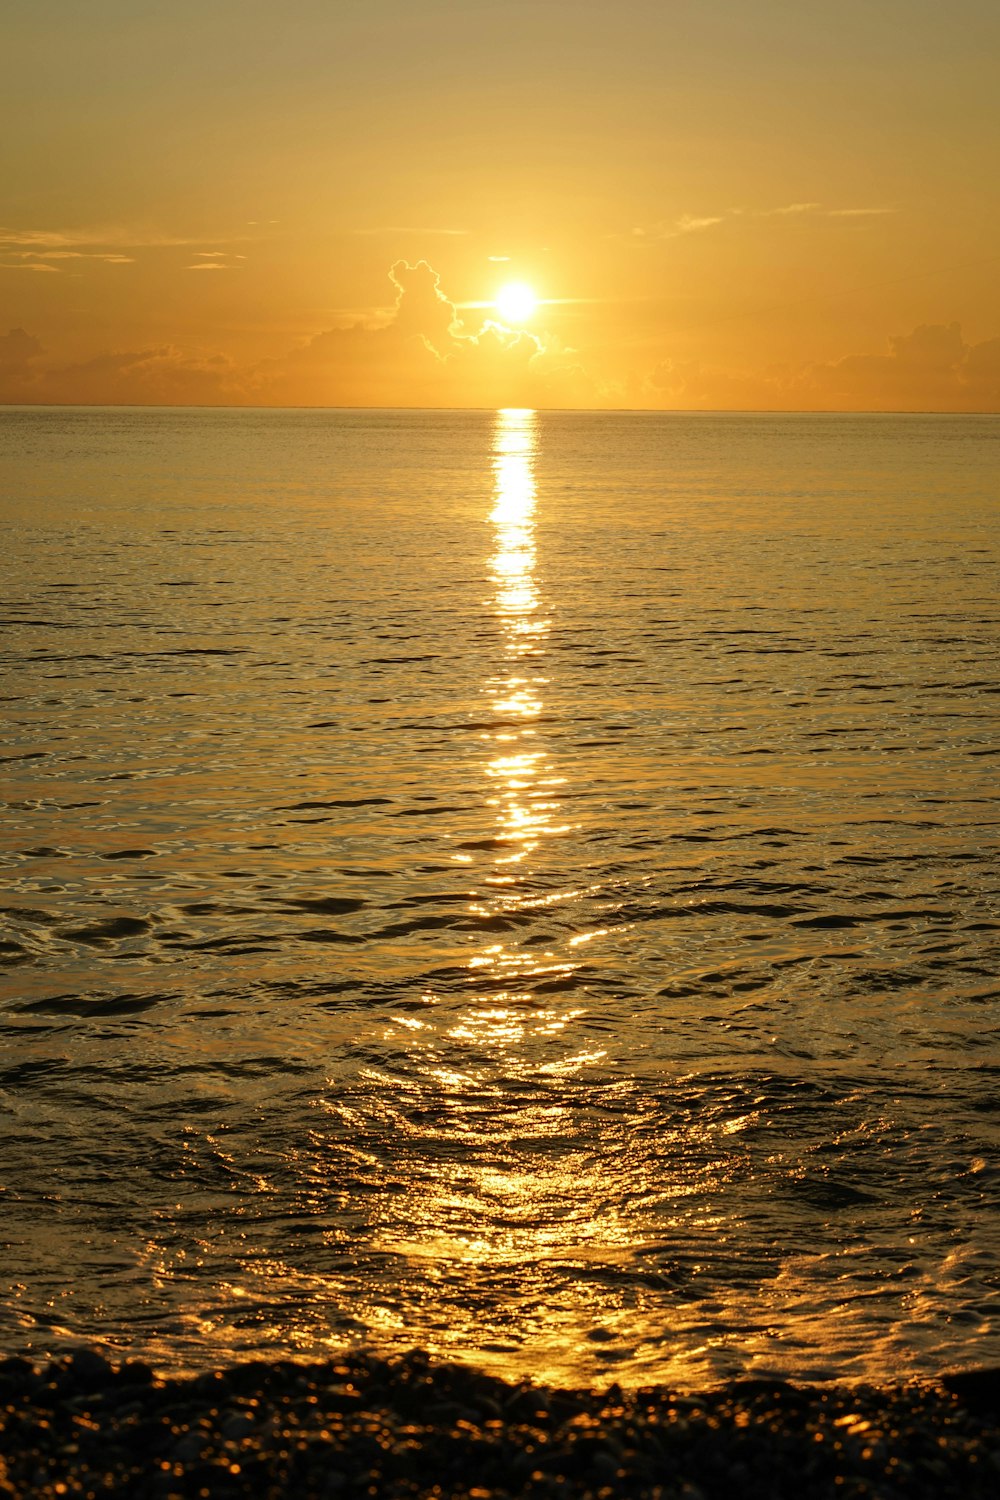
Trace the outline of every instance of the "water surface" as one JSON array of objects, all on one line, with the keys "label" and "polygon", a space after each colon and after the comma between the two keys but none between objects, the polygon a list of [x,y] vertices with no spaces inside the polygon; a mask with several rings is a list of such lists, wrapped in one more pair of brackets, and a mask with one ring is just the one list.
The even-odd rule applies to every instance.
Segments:
[{"label": "water surface", "polygon": [[8,409],[0,413],[3,540],[0,1335],[4,1348],[44,1353],[90,1338],[184,1369],[240,1354],[321,1355],[344,1346],[413,1347],[549,1380],[699,1383],[742,1372],[876,1379],[1000,1359],[1000,1175],[998,1169],[1000,943],[998,418]]}]

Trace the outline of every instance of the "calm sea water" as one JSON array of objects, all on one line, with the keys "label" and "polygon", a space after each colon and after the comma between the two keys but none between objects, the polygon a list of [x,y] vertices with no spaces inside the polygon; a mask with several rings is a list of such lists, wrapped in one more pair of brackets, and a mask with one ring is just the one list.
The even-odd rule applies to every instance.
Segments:
[{"label": "calm sea water", "polygon": [[93,1338],[179,1369],[244,1354],[318,1356],[348,1345],[414,1347],[548,1380],[701,1383],[741,1372],[876,1379],[1000,1359],[1000,802],[999,418],[5,409],[0,415],[3,599],[2,999],[0,1010],[0,1348],[44,1353]]}]

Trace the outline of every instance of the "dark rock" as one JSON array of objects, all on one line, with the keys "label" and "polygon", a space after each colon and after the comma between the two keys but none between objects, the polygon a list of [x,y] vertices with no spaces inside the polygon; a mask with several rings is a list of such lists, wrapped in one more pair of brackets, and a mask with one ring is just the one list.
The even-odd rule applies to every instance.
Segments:
[{"label": "dark rock", "polygon": [[959,1399],[969,1412],[1000,1415],[1000,1366],[978,1370],[949,1373],[940,1376],[940,1385]]},{"label": "dark rock", "polygon": [[230,1441],[238,1441],[254,1431],[254,1422],[246,1413],[236,1412],[227,1417],[222,1423],[220,1430],[223,1437]]},{"label": "dark rock", "polygon": [[213,1397],[219,1400],[223,1399],[230,1393],[230,1385],[224,1373],[218,1370],[213,1370],[196,1377],[193,1388],[199,1397]]},{"label": "dark rock", "polygon": [[180,1438],[174,1446],[171,1453],[171,1457],[174,1462],[183,1465],[191,1465],[201,1458],[205,1450],[205,1443],[201,1434],[187,1433]]},{"label": "dark rock", "polygon": [[107,1383],[111,1374],[111,1365],[97,1350],[82,1347],[71,1355],[66,1371],[67,1376],[79,1390],[97,1391]]},{"label": "dark rock", "polygon": [[120,1368],[119,1377],[121,1384],[132,1386],[142,1386],[151,1384],[154,1379],[154,1372],[148,1364],[140,1360],[126,1361]]}]

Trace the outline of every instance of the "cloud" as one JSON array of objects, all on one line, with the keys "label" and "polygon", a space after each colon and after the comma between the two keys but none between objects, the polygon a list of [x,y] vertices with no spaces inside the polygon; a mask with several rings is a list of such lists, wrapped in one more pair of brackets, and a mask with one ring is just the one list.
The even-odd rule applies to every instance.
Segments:
[{"label": "cloud", "polygon": [[821,398],[837,407],[860,407],[866,409],[941,410],[966,409],[971,391],[967,362],[970,351],[963,340],[958,322],[947,325],[922,325],[909,334],[889,338],[887,354],[852,354],[836,362],[811,366],[804,383]]},{"label": "cloud", "polygon": [[680,410],[778,410],[793,409],[786,373],[766,370],[732,370],[702,366],[699,360],[680,361],[669,359],[660,363],[651,373],[647,387],[642,393],[644,403]]},{"label": "cloud", "polygon": [[742,208],[733,208],[718,214],[695,215],[685,214],[668,224],[659,223],[646,227],[634,227],[630,234],[634,242],[649,243],[675,239],[686,234],[707,229],[737,218],[788,218],[805,216],[829,219],[867,218],[888,215],[898,211],[894,206],[880,206],[829,208],[816,201],[803,201],[766,209],[749,210]]},{"label": "cloud", "polygon": [[777,216],[786,216],[817,212],[821,210],[821,205],[816,202],[792,202],[794,203],[771,209],[757,211],[757,215],[762,217]]},{"label": "cloud", "polygon": [[203,239],[170,235],[155,231],[112,227],[59,231],[31,229],[16,229],[0,226],[0,248],[13,247],[47,250],[66,250],[92,248],[115,250],[136,248],[189,247],[203,243]]},{"label": "cloud", "polygon": [[41,251],[25,251],[19,252],[24,259],[61,260],[90,259],[104,261],[112,263],[134,263],[134,257],[123,256],[119,253],[57,249]]},{"label": "cloud", "polygon": [[41,364],[42,348],[38,340],[19,328],[0,338],[0,401],[63,404],[237,404],[251,398],[249,380],[222,354],[190,354],[168,346],[121,352],[105,352],[89,360],[64,365]]},{"label": "cloud", "polygon": [[[45,358],[39,342],[23,329],[13,330],[0,344],[0,401],[99,404],[260,404],[382,406],[573,406],[597,404],[601,392],[587,375],[576,353],[548,334],[509,328],[491,316],[471,325],[441,288],[439,273],[426,261],[397,260],[388,271],[394,298],[391,306],[344,326],[324,329],[281,357],[242,367],[220,354],[187,351],[168,346],[105,351],[83,361],[62,364]],[[193,264],[201,270],[220,267],[213,251]]]},{"label": "cloud", "polygon": [[684,215],[676,221],[675,233],[680,234],[688,233],[706,229],[723,222],[725,216],[721,215],[711,216],[700,216]]},{"label": "cloud", "polygon": [[30,379],[33,361],[37,360],[44,352],[39,340],[25,331],[21,326],[10,330],[7,334],[0,335],[0,389],[8,381],[23,381]]},{"label": "cloud", "polygon": [[1000,338],[994,338],[970,347],[965,357],[963,373],[965,382],[974,399],[976,410],[1000,411]]},{"label": "cloud", "polygon": [[60,268],[50,263],[56,261],[75,261],[80,260],[97,261],[109,264],[134,264],[134,257],[115,253],[78,251],[80,250],[50,249],[52,250],[24,250],[0,252],[15,256],[15,262],[4,262],[7,269],[23,269],[41,271],[56,271]]},{"label": "cloud", "polygon": [[64,249],[83,244],[106,243],[104,237],[93,238],[84,233],[75,235],[57,231],[47,231],[28,229],[19,230],[0,227],[0,247],[25,247],[53,249]]},{"label": "cloud", "polygon": [[134,264],[136,256],[124,253],[128,250],[175,248],[190,250],[197,256],[225,256],[232,260],[245,258],[227,251],[204,252],[192,248],[204,241],[152,232],[113,228],[61,231],[0,227],[0,269],[26,269],[52,272],[61,269],[52,262],[73,261],[92,261],[112,265]]},{"label": "cloud", "polygon": [[468,235],[469,231],[463,228],[443,227],[432,228],[411,226],[384,226],[354,229],[353,234],[361,236],[406,235],[425,237],[459,237]]},{"label": "cloud", "polygon": [[41,342],[22,327],[16,327],[0,337],[0,402],[17,403],[23,401],[29,402],[40,399],[37,394],[38,384],[42,377],[42,371],[38,362],[45,353]]},{"label": "cloud", "polygon": [[818,201],[792,202],[775,208],[753,210],[749,211],[751,217],[761,218],[803,216],[832,219],[841,218],[859,218],[883,216],[895,213],[899,210],[893,205],[854,207],[827,207]]},{"label": "cloud", "polygon": [[214,250],[194,252],[196,258],[194,263],[184,268],[193,271],[220,271],[238,269],[242,268],[240,263],[247,261],[245,255],[227,251]]},{"label": "cloud", "polygon": [[898,211],[895,206],[879,206],[828,208],[818,202],[797,202],[774,208],[753,211],[754,216],[759,217],[810,215],[823,218],[858,218],[889,215]]},{"label": "cloud", "polygon": [[411,266],[406,260],[398,260],[389,272],[390,280],[398,291],[392,322],[392,330],[404,338],[419,339],[440,359],[447,357],[454,342],[460,336],[456,309],[440,289],[440,276],[424,259]]},{"label": "cloud", "polygon": [[462,319],[459,307],[442,292],[439,273],[426,261],[396,260],[388,275],[395,292],[395,302],[380,318],[323,331],[284,358],[260,369],[266,399],[288,403],[427,406],[593,404],[597,387],[584,373],[577,356],[549,335],[510,328],[490,317],[473,328]]},{"label": "cloud", "polygon": [[889,215],[897,211],[894,207],[888,206],[876,207],[854,207],[820,210],[826,217],[839,218],[859,218]]},{"label": "cloud", "polygon": [[728,215],[704,215],[700,216],[684,214],[669,224],[657,223],[647,227],[634,227],[631,232],[632,239],[643,242],[653,242],[674,239],[689,233],[705,230],[724,222]]},{"label": "cloud", "polygon": [[806,410],[859,411],[1000,411],[1000,337],[969,346],[965,343],[958,323],[922,325],[907,334],[890,337],[885,352],[850,354],[837,361],[791,367],[769,367],[739,371],[703,367],[700,363],[665,360],[650,373],[649,388],[657,402],[683,409]]}]

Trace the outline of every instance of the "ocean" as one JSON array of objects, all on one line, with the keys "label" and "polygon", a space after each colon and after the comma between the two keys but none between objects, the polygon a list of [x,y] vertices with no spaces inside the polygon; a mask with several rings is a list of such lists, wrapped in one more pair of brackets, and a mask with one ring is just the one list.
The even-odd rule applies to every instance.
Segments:
[{"label": "ocean", "polygon": [[880,1381],[1000,1361],[1000,527],[1000,417],[11,408],[0,411],[3,667],[0,1038],[0,1350],[42,1357],[88,1341],[178,1372],[233,1359],[421,1348],[498,1373],[569,1384],[669,1382],[691,1388],[740,1374]]}]

